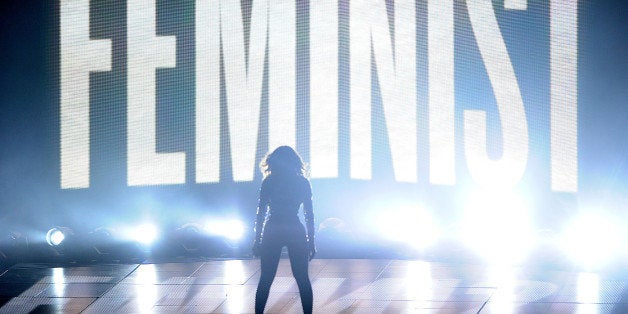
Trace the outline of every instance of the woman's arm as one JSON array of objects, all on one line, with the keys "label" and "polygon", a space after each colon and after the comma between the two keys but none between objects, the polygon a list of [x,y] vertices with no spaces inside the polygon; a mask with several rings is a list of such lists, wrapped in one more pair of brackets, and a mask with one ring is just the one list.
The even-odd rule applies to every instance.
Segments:
[{"label": "woman's arm", "polygon": [[262,242],[261,241],[263,226],[267,211],[269,202],[268,187],[268,179],[264,179],[261,186],[260,190],[258,203],[256,216],[255,227],[255,232],[256,234],[255,239],[256,243]]},{"label": "woman's arm", "polygon": [[306,226],[308,240],[314,240],[315,232],[314,217],[313,210],[312,193],[311,188],[309,180],[306,185],[306,189],[305,198],[303,202],[303,206]]},{"label": "woman's arm", "polygon": [[306,178],[306,190],[305,197],[303,202],[303,206],[306,226],[309,255],[310,261],[316,253],[315,242],[315,227],[313,210],[312,195],[311,186],[308,180]]}]

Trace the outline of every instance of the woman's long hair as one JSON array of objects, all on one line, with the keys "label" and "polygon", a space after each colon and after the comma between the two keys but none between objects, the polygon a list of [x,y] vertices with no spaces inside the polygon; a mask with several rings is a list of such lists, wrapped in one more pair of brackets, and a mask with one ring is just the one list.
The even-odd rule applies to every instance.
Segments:
[{"label": "woman's long hair", "polygon": [[260,163],[260,169],[265,178],[272,174],[293,174],[306,177],[307,176],[306,165],[296,151],[291,146],[280,146],[271,153],[265,156]]}]

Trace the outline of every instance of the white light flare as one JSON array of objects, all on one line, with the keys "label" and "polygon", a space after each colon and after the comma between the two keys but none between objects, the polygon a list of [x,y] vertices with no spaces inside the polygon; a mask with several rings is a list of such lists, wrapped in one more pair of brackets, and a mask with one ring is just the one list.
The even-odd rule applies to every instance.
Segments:
[{"label": "white light flare", "polygon": [[585,314],[589,314],[600,313],[600,280],[599,275],[592,273],[581,273],[578,275],[577,288],[577,302],[576,313]]},{"label": "white light flare", "polygon": [[233,219],[228,220],[211,220],[205,224],[205,230],[208,234],[213,235],[224,237],[230,240],[237,240],[241,239],[244,235],[245,231],[245,227],[243,223],[239,220]]},{"label": "white light flare", "polygon": [[54,294],[57,298],[60,297],[64,297],[65,295],[65,291],[66,283],[64,273],[64,268],[60,267],[56,267],[58,268],[53,268],[53,274],[52,278],[53,284]]},{"label": "white light flare", "polygon": [[245,305],[246,294],[244,290],[243,284],[247,279],[242,261],[240,260],[230,260],[225,262],[224,275],[225,282],[227,285],[226,290],[227,296],[226,305],[229,313],[242,313],[244,303]]},{"label": "white light flare", "polygon": [[422,308],[427,308],[429,305],[429,301],[433,300],[434,296],[434,289],[432,279],[431,265],[429,262],[421,261],[409,261],[407,267],[407,271],[405,279],[406,297],[413,301],[412,302],[413,308],[417,309]]},{"label": "white light flare", "polygon": [[517,277],[513,268],[508,266],[500,265],[490,267],[489,274],[489,285],[493,285],[497,286],[497,290],[491,295],[491,302],[493,305],[492,309],[493,309],[498,313],[511,313],[515,312],[516,305],[515,304],[516,299],[515,290]]},{"label": "white light flare", "polygon": [[466,244],[492,263],[509,265],[520,262],[529,252],[536,243],[537,236],[533,226],[529,212],[522,198],[518,195],[509,191],[495,189],[491,191],[484,190],[476,191],[471,194],[464,209],[462,225],[460,237]]},{"label": "white light flare", "polygon": [[585,213],[573,219],[561,236],[559,245],[565,253],[577,263],[586,268],[593,268],[602,267],[612,259],[617,252],[621,251],[622,238],[618,226],[613,223],[612,220],[600,214],[589,213]]},{"label": "white light flare", "polygon": [[145,245],[149,245],[153,243],[157,239],[158,235],[158,229],[154,225],[149,223],[144,224],[140,225],[132,230],[130,234],[131,239],[137,242]]},{"label": "white light flare", "polygon": [[65,239],[66,237],[63,231],[57,228],[52,228],[47,232],[46,236],[46,240],[49,245],[53,246],[57,246],[61,244]]},{"label": "white light flare", "polygon": [[154,264],[146,264],[140,266],[137,271],[137,275],[135,278],[135,285],[137,296],[137,310],[141,313],[151,313],[155,304],[158,300],[157,296],[158,296],[157,284],[158,282],[156,270]]},{"label": "white light flare", "polygon": [[440,235],[439,228],[435,222],[430,212],[421,206],[408,206],[406,207],[392,208],[388,210],[381,211],[379,215],[375,217],[374,223],[378,226],[380,232],[386,238],[394,241],[405,242],[417,249],[425,249],[437,241]]},{"label": "white light flare", "polygon": [[577,288],[577,303],[600,303],[599,289],[600,291],[600,282],[599,275],[592,273],[581,273],[578,275]]}]

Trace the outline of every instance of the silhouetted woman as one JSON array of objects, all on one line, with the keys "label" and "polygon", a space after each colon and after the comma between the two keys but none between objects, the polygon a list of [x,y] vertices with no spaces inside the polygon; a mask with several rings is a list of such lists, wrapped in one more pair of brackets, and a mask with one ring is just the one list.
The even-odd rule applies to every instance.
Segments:
[{"label": "silhouetted woman", "polygon": [[[288,146],[281,146],[276,149],[261,162],[260,169],[265,176],[261,186],[255,226],[256,236],[253,248],[253,254],[261,257],[261,275],[257,289],[255,301],[255,313],[263,313],[269,294],[270,288],[275,277],[282,249],[285,245],[288,250],[293,276],[295,277],[299,290],[304,313],[312,313],[313,295],[308,273],[308,263],[314,256],[316,252],[314,242],[314,223],[311,187],[309,181],[305,176],[305,167],[301,158],[295,150]],[[298,217],[298,209],[303,204],[307,232]]]}]

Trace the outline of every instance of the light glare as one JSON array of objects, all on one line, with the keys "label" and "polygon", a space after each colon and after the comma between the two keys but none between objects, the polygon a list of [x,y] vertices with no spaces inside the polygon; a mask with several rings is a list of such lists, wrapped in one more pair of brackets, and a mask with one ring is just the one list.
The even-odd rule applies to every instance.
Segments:
[{"label": "light glare", "polygon": [[615,252],[619,252],[621,243],[620,234],[618,228],[611,220],[599,215],[588,213],[575,218],[568,226],[560,240],[560,245],[565,252],[577,263],[587,268],[594,267],[599,267],[610,260]]},{"label": "light glare", "polygon": [[148,224],[143,224],[137,227],[132,233],[132,238],[136,241],[142,244],[148,245],[152,243],[156,240],[158,232],[157,228],[154,225],[146,223]]},{"label": "light glare", "polygon": [[244,234],[245,228],[243,223],[238,220],[233,219],[231,220],[213,220],[208,222],[205,227],[206,232],[210,234],[219,236],[224,237],[230,240],[237,240],[241,238]]},{"label": "light glare", "polygon": [[52,228],[47,232],[46,239],[48,244],[52,246],[57,246],[61,244],[65,239],[65,235],[60,229],[56,228]]},{"label": "light glare", "polygon": [[136,272],[135,282],[134,286],[137,297],[136,309],[142,313],[151,313],[153,307],[158,299],[158,285],[155,284],[159,282],[158,281],[155,265],[153,264],[147,264],[140,266]]},{"label": "light glare", "polygon": [[383,236],[394,241],[405,242],[417,249],[422,249],[426,248],[435,242],[439,236],[439,232],[432,216],[428,211],[421,207],[401,207],[384,211],[376,218],[375,222]]},{"label": "light glare", "polygon": [[521,197],[510,192],[494,190],[490,193],[486,191],[476,191],[468,201],[465,209],[461,234],[462,239],[467,245],[492,262],[509,264],[521,261],[531,249],[535,243],[536,237],[528,211]]}]

